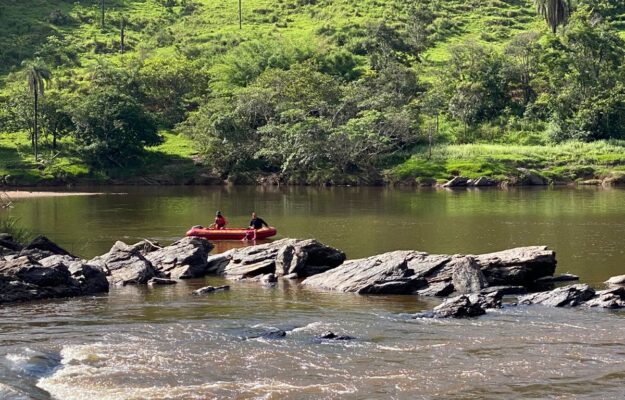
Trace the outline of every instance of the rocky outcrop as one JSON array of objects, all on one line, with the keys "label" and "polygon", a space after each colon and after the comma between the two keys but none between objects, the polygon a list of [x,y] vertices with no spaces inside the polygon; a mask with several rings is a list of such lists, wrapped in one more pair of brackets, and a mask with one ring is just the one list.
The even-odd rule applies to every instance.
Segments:
[{"label": "rocky outcrop", "polygon": [[107,272],[109,281],[113,284],[117,285],[138,284],[146,284],[151,278],[160,276],[158,272],[152,265],[140,252],[136,247],[130,246],[118,240],[107,254],[94,258],[87,263],[99,266]]},{"label": "rocky outcrop", "polygon": [[523,304],[527,305],[532,304],[539,304],[554,307],[571,307],[578,306],[594,297],[595,297],[595,291],[589,286],[585,284],[580,284],[576,285],[571,285],[559,288],[546,292],[541,292],[527,295],[519,298],[519,304]]},{"label": "rocky outcrop", "polygon": [[213,245],[206,240],[201,238],[191,237],[186,237],[169,246],[147,252],[145,257],[159,273],[162,277],[168,277],[172,279],[187,279],[201,277],[206,275],[208,253],[212,250]]},{"label": "rocky outcrop", "polygon": [[107,292],[109,287],[105,272],[98,267],[86,264],[77,259],[59,260],[43,264],[28,256],[21,256],[11,260],[0,260],[0,303],[31,300],[89,295]]},{"label": "rocky outcrop", "polygon": [[18,243],[9,235],[0,233],[0,303],[98,294],[109,291],[109,284],[104,270],[96,265],[91,265],[77,258],[44,236],[39,236],[25,246]]},{"label": "rocky outcrop", "polygon": [[[275,242],[233,250],[224,256],[214,258],[209,260],[208,270],[222,272],[228,279],[243,279],[265,274],[273,273],[279,276],[294,274],[301,278],[334,268],[341,264],[345,259],[344,253],[338,250],[320,243],[314,240],[284,239]],[[224,266],[226,259],[229,263]]]},{"label": "rocky outcrop", "polygon": [[304,280],[303,285],[325,289],[359,293],[368,293],[375,291],[385,293],[409,293],[420,288],[422,295],[448,295],[454,290],[463,293],[476,293],[488,286],[521,286],[528,287],[534,284],[536,279],[554,274],[556,264],[555,253],[542,246],[519,248],[476,256],[467,256],[431,255],[426,253],[413,251],[398,251],[375,256],[360,260],[351,260],[338,267],[326,272],[315,275]]},{"label": "rocky outcrop", "polygon": [[498,252],[474,256],[476,261],[479,265],[487,280],[489,285],[513,285],[530,286],[538,279],[547,276],[551,276],[555,273],[556,265],[556,259],[555,252],[549,249],[545,246],[532,246],[511,249]]},{"label": "rocky outcrop", "polygon": [[612,309],[625,308],[625,287],[619,287],[613,289],[605,290],[596,292],[594,297],[584,303],[584,306],[590,307],[594,307]]},{"label": "rocky outcrop", "polygon": [[609,284],[610,285],[624,285],[625,287],[625,275],[618,275],[620,276],[615,276],[608,279],[605,283]]},{"label": "rocky outcrop", "polygon": [[303,285],[318,288],[363,294],[410,294],[421,288],[427,286],[427,281],[417,275],[409,266],[409,261],[416,253],[411,251],[396,251],[359,260],[350,260],[339,267],[317,275],[310,277],[303,281]]}]

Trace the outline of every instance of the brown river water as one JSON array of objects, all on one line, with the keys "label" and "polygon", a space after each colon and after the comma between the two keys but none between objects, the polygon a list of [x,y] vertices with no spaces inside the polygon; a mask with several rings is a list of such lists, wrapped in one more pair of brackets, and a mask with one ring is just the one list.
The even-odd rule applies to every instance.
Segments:
[{"label": "brown river water", "polygon": [[[290,282],[271,288],[234,282],[231,290],[202,297],[191,296],[191,290],[207,284],[224,284],[220,278],[206,278],[158,288],[133,287],[113,288],[109,295],[0,306],[0,399],[291,399],[413,399],[625,398],[625,312],[508,306],[476,319],[458,320],[411,319],[412,314],[436,306],[437,300],[405,296],[363,296],[305,290]],[[398,249],[414,249],[436,253],[482,253],[523,245],[546,244],[558,252],[558,273],[571,272],[599,289],[609,276],[625,273],[625,189],[554,189],[426,191],[373,188],[292,188],[220,187],[124,188],[94,188],[109,195],[20,199],[9,213],[36,232],[42,232],[71,251],[86,258],[106,252],[117,239],[131,243],[147,237],[166,244],[180,237],[192,225],[210,223],[215,210],[222,210],[233,227],[246,225],[252,209],[278,229],[280,237],[311,237],[344,250],[350,259]],[[314,337],[327,330],[356,337],[354,341],[322,342]],[[258,336],[274,328],[288,331],[285,338],[274,339]],[[221,251],[240,243],[221,243],[216,250]]]}]

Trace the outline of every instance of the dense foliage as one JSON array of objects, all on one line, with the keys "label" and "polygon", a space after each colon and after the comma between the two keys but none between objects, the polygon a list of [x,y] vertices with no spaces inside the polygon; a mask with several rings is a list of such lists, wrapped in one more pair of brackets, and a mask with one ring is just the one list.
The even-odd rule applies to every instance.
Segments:
[{"label": "dense foliage", "polygon": [[[36,145],[38,128],[55,149],[59,138],[66,138],[64,151],[72,152],[95,170],[139,164],[145,156],[145,148],[162,142],[157,129],[170,129],[193,140],[206,165],[222,177],[271,172],[288,182],[372,182],[380,179],[382,171],[406,160],[414,149],[424,144],[500,143],[541,145],[572,140],[625,139],[625,97],[624,44],[621,33],[625,1],[454,1],[433,0],[338,1],[320,0],[243,1],[247,14],[243,31],[230,13],[208,1],[175,0],[138,2],[119,0],[107,2],[104,11],[96,3],[60,1],[45,18],[50,30],[6,24],[0,46],[4,79],[0,91],[0,131],[31,135]],[[46,64],[54,82],[34,103],[32,85],[24,77],[21,61],[35,58]],[[0,19],[8,20],[18,6],[0,6]],[[23,46],[16,46],[11,39],[20,38]]]}]

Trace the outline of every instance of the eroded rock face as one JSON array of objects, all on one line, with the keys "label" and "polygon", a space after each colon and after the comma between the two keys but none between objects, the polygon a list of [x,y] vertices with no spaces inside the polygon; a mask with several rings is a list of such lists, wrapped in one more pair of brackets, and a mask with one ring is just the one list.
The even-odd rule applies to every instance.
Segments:
[{"label": "eroded rock face", "polygon": [[101,269],[95,266],[88,265],[77,259],[68,256],[55,260],[47,260],[42,263],[28,256],[22,256],[11,260],[0,260],[0,303],[41,299],[90,295],[107,292],[109,287],[105,272]]},{"label": "eroded rock face", "polygon": [[487,286],[488,286],[486,279],[479,266],[473,257],[468,256],[452,260],[450,263],[452,267],[452,284],[456,292],[460,294],[476,293]]},{"label": "eroded rock face", "polygon": [[537,278],[552,275],[556,267],[555,253],[540,246],[513,249],[495,253],[473,256],[432,255],[415,251],[398,251],[375,256],[360,260],[351,260],[329,271],[312,276],[304,281],[304,285],[324,289],[362,293],[368,293],[375,290],[381,290],[386,294],[404,294],[419,289],[423,295],[448,295],[455,290],[460,293],[475,293],[490,285],[497,286],[531,286]]},{"label": "eroded rock face", "polygon": [[350,260],[339,267],[317,275],[312,276],[303,281],[302,285],[318,288],[363,294],[409,294],[428,285],[424,278],[417,276],[413,270],[409,268],[408,262],[416,252],[409,251],[396,251],[358,260]]},{"label": "eroded rock face", "polygon": [[169,246],[158,249],[153,249],[144,256],[161,275],[173,279],[187,279],[201,277],[206,275],[208,253],[212,250],[213,245],[206,240],[201,238],[191,237],[186,237]]},{"label": "eroded rock face", "polygon": [[99,256],[87,262],[89,264],[99,266],[108,272],[108,278],[111,283],[116,285],[137,284],[146,284],[151,278],[160,276],[158,272],[152,265],[140,252],[136,247],[129,246],[118,240],[107,254]]},{"label": "eroded rock face", "polygon": [[555,273],[556,263],[555,252],[549,249],[545,246],[531,246],[512,249],[498,252],[474,256],[486,278],[489,285],[513,285],[530,286],[538,279],[547,276],[551,276]]},{"label": "eroded rock face", "polygon": [[[283,239],[274,242],[230,251],[225,255],[220,257],[216,256],[209,261],[211,271],[223,271],[223,275],[231,279],[243,279],[265,274],[274,273],[278,276],[296,274],[300,278],[308,276],[334,268],[341,264],[345,259],[345,254],[338,250],[322,244],[315,240]],[[228,264],[224,266],[226,260]]]},{"label": "eroded rock face", "polygon": [[539,304],[554,307],[571,307],[578,306],[594,297],[595,297],[595,292],[588,284],[578,284],[561,287],[547,292],[533,293],[519,298],[519,304],[523,304],[527,305],[532,304]]}]

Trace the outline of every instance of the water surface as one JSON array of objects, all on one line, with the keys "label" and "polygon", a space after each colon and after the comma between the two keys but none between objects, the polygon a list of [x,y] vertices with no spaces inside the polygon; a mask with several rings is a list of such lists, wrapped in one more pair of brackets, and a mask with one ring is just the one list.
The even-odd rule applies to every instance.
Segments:
[{"label": "water surface", "polygon": [[[409,318],[414,313],[434,306],[436,301],[407,296],[361,296],[303,290],[295,284],[282,284],[275,289],[234,283],[231,291],[198,298],[190,295],[191,290],[207,284],[224,284],[219,278],[208,278],[160,288],[114,288],[108,296],[31,303],[0,307],[0,398],[75,399],[306,398],[568,398],[622,398],[625,394],[625,313],[582,310],[558,310],[539,307],[506,307],[478,319],[441,321]],[[231,225],[245,226],[253,209],[278,229],[281,237],[312,237],[346,251],[350,259],[398,249],[414,249],[436,253],[483,253],[521,245],[545,244],[558,251],[558,272],[571,272],[597,287],[609,276],[625,273],[622,241],[625,222],[625,190],[578,189],[424,191],[371,188],[116,188],[96,188],[121,194],[103,196],[39,198],[19,201],[11,213],[36,231],[43,232],[76,254],[87,258],[107,251],[116,239],[131,243],[147,236],[169,244],[193,225],[209,223],[216,209],[224,212]],[[314,337],[327,330],[357,337],[353,342],[320,342]],[[253,338],[275,328],[289,331],[284,339]],[[218,250],[241,244],[221,244]]]}]

